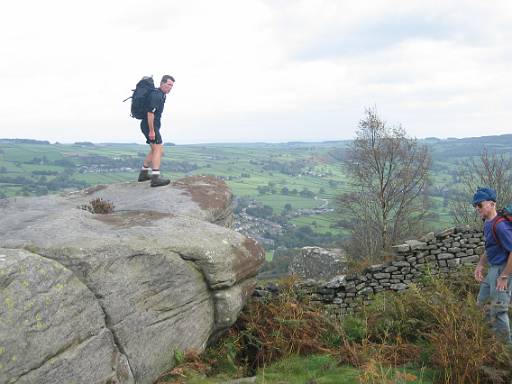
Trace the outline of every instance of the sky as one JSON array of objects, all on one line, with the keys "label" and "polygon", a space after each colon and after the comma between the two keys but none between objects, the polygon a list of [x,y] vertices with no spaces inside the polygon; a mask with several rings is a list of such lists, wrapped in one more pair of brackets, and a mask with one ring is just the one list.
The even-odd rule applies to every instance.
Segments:
[{"label": "sky", "polygon": [[401,125],[411,137],[467,137],[510,133],[512,89],[512,2],[508,0],[477,1],[363,0],[300,1],[284,0],[121,0],[99,1],[21,0],[2,3],[0,19],[0,138],[27,138],[69,143],[78,141],[144,143],[138,121],[130,117],[130,102],[123,103],[141,77],[153,75],[156,83],[167,73],[177,79],[165,105],[161,131],[164,141],[179,144],[225,142],[275,142],[341,140],[353,138],[367,108],[376,108],[380,117],[390,125]]}]

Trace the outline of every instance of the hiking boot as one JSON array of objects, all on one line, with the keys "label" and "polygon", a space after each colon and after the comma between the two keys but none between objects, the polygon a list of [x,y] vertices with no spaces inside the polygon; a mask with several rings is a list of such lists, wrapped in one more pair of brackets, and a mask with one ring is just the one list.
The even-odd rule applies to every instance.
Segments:
[{"label": "hiking boot", "polygon": [[138,181],[139,182],[141,182],[151,180],[151,178],[149,174],[149,170],[141,170],[139,174]]},{"label": "hiking boot", "polygon": [[151,187],[156,187],[168,185],[170,182],[170,180],[169,179],[161,178],[160,175],[152,175],[151,178]]}]

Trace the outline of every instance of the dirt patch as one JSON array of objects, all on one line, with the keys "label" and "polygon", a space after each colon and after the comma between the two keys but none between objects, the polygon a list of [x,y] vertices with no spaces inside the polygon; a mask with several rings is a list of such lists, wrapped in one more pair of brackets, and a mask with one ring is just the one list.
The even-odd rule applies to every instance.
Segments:
[{"label": "dirt patch", "polygon": [[129,228],[137,226],[144,226],[149,225],[161,219],[175,217],[171,214],[166,214],[155,211],[122,211],[109,214],[98,214],[94,215],[94,219],[98,220],[104,223],[119,229],[124,228]]},{"label": "dirt patch", "polygon": [[249,252],[252,256],[258,258],[258,257],[263,258],[264,258],[264,251],[263,249],[254,239],[250,238],[246,238],[243,243],[243,245]]},{"label": "dirt patch", "polygon": [[233,269],[236,275],[236,280],[239,281],[254,275],[260,268],[264,261],[264,253],[263,249],[254,239],[246,238],[242,244],[242,247],[231,246],[231,251],[236,257],[233,265]]},{"label": "dirt patch", "polygon": [[199,205],[202,210],[225,210],[231,205],[232,199],[232,194],[225,182],[212,176],[191,176],[179,180],[173,183],[173,186],[179,189],[186,191],[191,197],[193,201]]}]

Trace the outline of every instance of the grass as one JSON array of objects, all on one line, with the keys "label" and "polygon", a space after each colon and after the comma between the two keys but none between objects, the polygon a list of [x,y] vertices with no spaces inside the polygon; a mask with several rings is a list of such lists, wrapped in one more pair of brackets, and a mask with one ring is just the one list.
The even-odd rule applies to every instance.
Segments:
[{"label": "grass", "polygon": [[329,214],[318,215],[304,216],[292,219],[289,221],[299,227],[301,226],[308,225],[312,227],[315,232],[320,233],[330,233],[337,236],[341,236],[346,234],[343,228],[333,227],[339,219],[335,213],[327,213]]},{"label": "grass", "polygon": [[[346,365],[340,365],[338,360],[330,355],[321,355],[299,356],[298,355],[287,357],[257,371],[255,383],[260,384],[360,384],[364,383],[415,384],[430,384],[434,383],[435,372],[424,368],[400,367],[386,367],[374,362],[362,368],[358,368]],[[168,383],[205,384],[219,384],[234,380],[234,376],[224,373],[208,376],[191,368],[180,368],[173,370],[174,374],[166,377],[160,384]]]},{"label": "grass", "polygon": [[391,383],[412,383],[422,383],[423,384],[432,383],[431,377],[432,373],[424,370],[401,367],[396,368],[380,366],[376,364],[367,366],[362,369],[358,369],[354,367],[340,365],[338,361],[333,357],[329,355],[314,355],[309,357],[292,356],[282,360],[264,369],[258,370],[258,376],[257,383],[288,383],[293,384],[298,383],[311,384],[351,384],[365,382],[372,382],[372,380],[381,380],[374,382],[384,383],[386,379]]},{"label": "grass", "polygon": [[325,384],[343,384],[358,383],[357,379],[359,375],[359,370],[348,366],[339,366],[338,362],[332,356],[326,355],[314,355],[306,357],[294,356],[284,359],[272,365],[267,368],[263,368],[258,371],[258,378],[257,383],[302,383],[306,384],[310,383]]},{"label": "grass", "polygon": [[74,179],[87,182],[89,185],[104,184],[110,184],[115,182],[132,181],[136,180],[137,176],[136,172],[100,172],[96,173],[75,174]]},{"label": "grass", "polygon": [[283,210],[286,204],[291,204],[293,209],[305,208],[303,209],[314,208],[320,206],[321,202],[311,198],[307,198],[285,195],[274,194],[270,195],[260,195],[254,198],[260,201],[265,205],[271,206],[276,214]]}]

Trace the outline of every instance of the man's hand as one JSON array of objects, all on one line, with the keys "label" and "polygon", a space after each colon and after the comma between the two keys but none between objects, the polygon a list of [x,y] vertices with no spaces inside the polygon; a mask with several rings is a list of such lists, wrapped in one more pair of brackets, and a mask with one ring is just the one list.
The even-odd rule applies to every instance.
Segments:
[{"label": "man's hand", "polygon": [[152,112],[147,112],[147,119],[149,131],[149,140],[154,143],[155,139],[154,118],[154,113]]},{"label": "man's hand", "polygon": [[499,291],[505,291],[507,290],[508,282],[508,278],[509,277],[505,278],[498,277],[497,281],[496,290]]},{"label": "man's hand", "polygon": [[474,276],[477,282],[481,282],[484,280],[483,271],[483,266],[479,264],[476,267],[474,272]]}]

